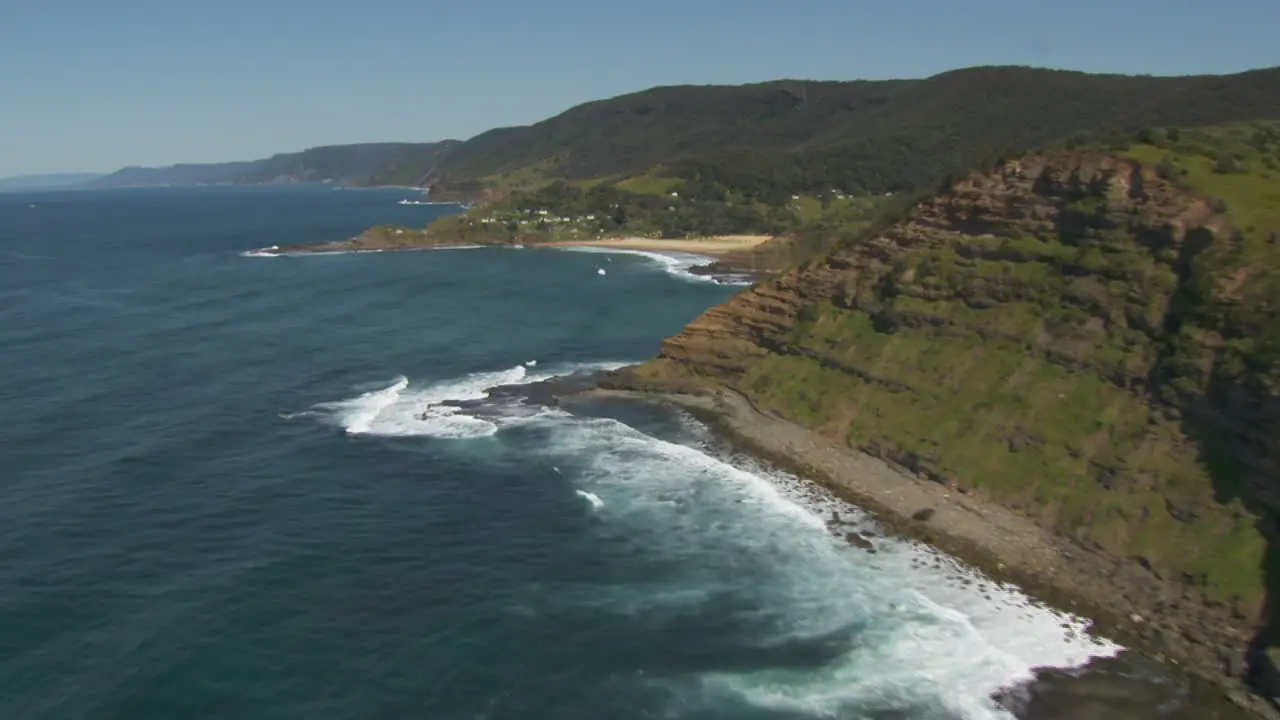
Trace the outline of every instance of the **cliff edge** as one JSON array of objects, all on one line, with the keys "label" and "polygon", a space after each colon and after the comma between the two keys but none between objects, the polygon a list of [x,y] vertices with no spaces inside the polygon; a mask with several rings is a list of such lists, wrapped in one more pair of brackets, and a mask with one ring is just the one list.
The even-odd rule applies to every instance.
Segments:
[{"label": "cliff edge", "polygon": [[[1266,217],[1203,195],[1191,186],[1201,159],[1186,158],[1190,173],[1101,152],[1030,155],[963,178],[915,205],[898,224],[755,286],[703,315],[663,344],[659,358],[635,369],[638,378],[653,385],[727,387],[742,393],[755,405],[918,476],[1016,512],[1105,561],[1130,566],[1137,580],[1113,589],[1150,622],[1141,632],[1157,637],[1170,656],[1232,676],[1242,673],[1246,654],[1255,673],[1266,673],[1277,617],[1277,515],[1280,491],[1280,247]],[[1280,199],[1280,188],[1265,171],[1263,187]]]}]

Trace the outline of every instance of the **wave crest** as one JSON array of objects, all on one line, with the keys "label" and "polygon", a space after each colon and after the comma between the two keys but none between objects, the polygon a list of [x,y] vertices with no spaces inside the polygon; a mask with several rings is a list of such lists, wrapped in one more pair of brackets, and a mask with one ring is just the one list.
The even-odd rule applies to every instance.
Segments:
[{"label": "wave crest", "polygon": [[383,437],[429,437],[447,439],[472,439],[494,435],[503,425],[552,411],[547,408],[526,409],[522,412],[514,409],[491,408],[482,417],[466,409],[449,404],[483,400],[490,389],[498,386],[538,382],[575,373],[614,369],[629,364],[624,362],[564,363],[534,373],[531,369],[536,365],[536,359],[499,371],[473,373],[457,378],[419,385],[402,375],[395,378],[390,384],[341,400],[320,403],[302,413],[282,413],[281,417],[287,419],[318,416],[328,423],[341,427],[347,434]]}]

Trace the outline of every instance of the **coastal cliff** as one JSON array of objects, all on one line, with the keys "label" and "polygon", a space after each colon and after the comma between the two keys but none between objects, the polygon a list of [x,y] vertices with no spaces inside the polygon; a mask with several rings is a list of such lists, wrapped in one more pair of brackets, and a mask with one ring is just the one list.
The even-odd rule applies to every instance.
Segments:
[{"label": "coastal cliff", "polygon": [[637,368],[626,382],[648,389],[724,388],[740,393],[758,408],[810,429],[818,436],[881,459],[915,477],[1023,516],[1108,567],[1105,593],[1087,587],[1057,588],[1094,605],[1119,599],[1147,624],[1132,633],[1150,638],[1168,655],[1209,674],[1240,675],[1246,655],[1255,673],[1265,673],[1276,617],[1276,515],[1280,505],[1280,247],[1273,232],[1242,226],[1223,201],[1196,193],[1167,169],[1100,152],[1029,155],[967,176],[915,205],[899,223],[770,279],[711,309],[663,344],[658,358]]}]

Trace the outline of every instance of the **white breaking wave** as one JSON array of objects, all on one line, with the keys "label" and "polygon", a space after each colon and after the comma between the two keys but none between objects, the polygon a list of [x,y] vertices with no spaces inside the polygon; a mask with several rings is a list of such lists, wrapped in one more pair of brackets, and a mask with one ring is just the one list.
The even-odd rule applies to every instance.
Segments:
[{"label": "white breaking wave", "polygon": [[521,382],[527,373],[522,365],[504,371],[472,374],[460,379],[414,388],[405,376],[398,377],[390,386],[348,399],[317,405],[316,409],[329,411],[328,417],[346,430],[347,434],[392,437],[427,436],[458,439],[478,438],[495,434],[498,428],[493,422],[464,414],[458,408],[439,404],[448,401],[478,400],[484,397],[486,389],[499,385]]},{"label": "white breaking wave", "polygon": [[466,250],[483,249],[490,246],[480,245],[457,245],[455,246],[399,248],[395,250],[381,249],[314,251],[280,252],[275,246],[250,250],[239,253],[240,257],[313,257],[374,254],[389,252],[435,252],[455,250]]},{"label": "white breaking wave", "polygon": [[[488,390],[496,386],[538,382],[579,372],[611,370],[630,364],[624,362],[564,363],[536,372],[529,371],[538,361],[534,360],[499,371],[474,373],[458,378],[417,385],[404,376],[397,377],[390,385],[358,394],[351,398],[318,404],[308,411],[280,414],[285,419],[318,416],[344,429],[348,434],[387,437],[429,437],[447,439],[472,439],[494,435],[503,424],[517,424],[528,419],[531,413],[518,413],[504,418],[499,415],[481,418],[467,413],[464,409],[444,404],[450,401],[471,401],[484,399]],[[557,410],[535,408],[533,414],[562,414]]]},{"label": "white breaking wave", "polygon": [[587,246],[589,247],[559,247],[554,249],[563,251],[618,255],[631,255],[645,258],[651,261],[667,274],[680,279],[693,282],[718,282],[713,277],[691,273],[690,269],[696,266],[703,265],[714,261],[713,257],[681,252],[658,252],[639,250]]},{"label": "white breaking wave", "polygon": [[876,555],[854,548],[825,524],[832,510],[864,530],[875,525],[866,515],[793,476],[763,471],[746,461],[731,464],[693,447],[655,439],[617,421],[556,416],[533,421],[551,433],[541,452],[559,464],[576,463],[577,471],[567,475],[584,497],[605,492],[611,499],[607,508],[597,506],[614,541],[640,543],[665,558],[679,558],[682,578],[666,587],[621,586],[589,599],[638,614],[672,606],[707,602],[718,591],[762,594],[750,618],[778,618],[759,640],[763,647],[837,642],[834,660],[817,667],[705,672],[681,689],[686,700],[719,707],[727,697],[763,708],[828,717],[856,716],[862,707],[930,708],[974,720],[1011,717],[990,700],[992,692],[1032,678],[1034,667],[1074,667],[1119,652],[1120,646],[1087,635],[1089,621],[1036,604],[1016,588],[997,583],[926,546],[891,538],[875,537]]},{"label": "white breaking wave", "polygon": [[315,251],[279,252],[276,245],[271,247],[245,251],[240,253],[240,257],[297,257],[332,256],[381,253],[386,251],[382,249]]},{"label": "white breaking wave", "polygon": [[584,490],[579,489],[575,491],[577,495],[587,500],[591,506],[593,510],[598,510],[604,506],[604,502],[598,495]]},{"label": "white breaking wave", "polygon": [[[764,470],[746,459],[723,460],[708,449],[659,440],[615,420],[577,417],[559,410],[537,407],[511,416],[489,412],[482,419],[450,406],[434,407],[421,418],[425,405],[450,400],[479,400],[495,385],[536,382],[578,371],[613,369],[627,363],[554,364],[531,373],[535,360],[509,368],[420,385],[403,376],[392,383],[337,402],[324,403],[290,417],[319,417],[353,434],[394,437],[479,438],[516,426],[544,436],[533,449],[600,517],[597,542],[622,544],[627,551],[654,554],[680,570],[670,581],[594,586],[586,597],[567,593],[564,602],[603,606],[636,616],[714,606],[754,629],[762,651],[816,648],[823,656],[817,664],[760,663],[760,669],[699,670],[669,680],[683,707],[723,707],[726,700],[776,711],[828,717],[858,716],[863,708],[927,709],[974,720],[1010,718],[990,700],[991,693],[1032,678],[1034,667],[1079,667],[1095,657],[1114,656],[1121,647],[1087,635],[1089,621],[1036,604],[1015,587],[999,584],[927,546],[881,536],[870,517],[807,482],[786,474]],[[840,534],[851,528],[874,531],[875,555],[849,545]],[[834,534],[826,521],[834,510],[845,526]],[[729,602],[721,610],[722,597],[751,596],[746,604]],[[705,435],[703,426],[688,420],[687,431]]]},{"label": "white breaking wave", "polygon": [[[600,372],[618,369],[638,362],[634,361],[608,361],[559,363],[529,375],[528,382],[540,382],[559,377],[563,377],[577,373],[590,372]],[[538,364],[537,359],[526,362],[526,367],[532,367]]]},{"label": "white breaking wave", "polygon": [[457,206],[461,203],[451,202],[443,202],[423,201],[407,199],[403,199],[397,202],[401,205],[420,206]]}]

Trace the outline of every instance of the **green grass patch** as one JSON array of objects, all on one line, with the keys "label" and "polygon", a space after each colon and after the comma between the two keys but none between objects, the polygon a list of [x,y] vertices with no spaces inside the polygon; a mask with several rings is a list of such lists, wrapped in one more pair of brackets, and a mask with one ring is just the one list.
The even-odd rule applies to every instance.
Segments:
[{"label": "green grass patch", "polygon": [[[1265,544],[1247,514],[1238,518],[1214,500],[1211,475],[1175,422],[1152,422],[1146,401],[1093,372],[1075,372],[1030,353],[1019,343],[942,335],[927,327],[882,333],[868,314],[824,305],[809,309],[790,340],[859,373],[846,372],[800,356],[770,356],[752,365],[740,385],[758,402],[812,428],[843,421],[848,442],[855,447],[888,449],[890,455],[921,457],[936,472],[953,477],[1001,502],[1035,507],[1044,520],[1066,533],[1121,555],[1145,557],[1163,571],[1203,575],[1206,593],[1224,601],[1236,596],[1254,602],[1263,590],[1259,575]],[[931,309],[957,321],[993,323],[991,312],[937,302]],[[1005,310],[1017,323],[1034,323],[1038,309],[1027,304]],[[1168,507],[1194,507],[1199,519],[1189,523],[1173,518]],[[896,300],[914,308],[931,308],[925,300]]]},{"label": "green grass patch", "polygon": [[1269,238],[1271,232],[1280,233],[1280,139],[1280,122],[1254,122],[1180,131],[1177,142],[1164,140],[1157,144],[1136,144],[1126,153],[1130,157],[1155,166],[1162,165],[1174,171],[1173,180],[1200,194],[1220,199],[1226,203],[1227,213],[1236,227],[1250,239]]},{"label": "green grass patch", "polygon": [[680,178],[663,176],[658,173],[662,171],[660,167],[652,169],[644,174],[631,177],[616,183],[619,189],[630,193],[653,195],[667,195],[686,181]]}]

